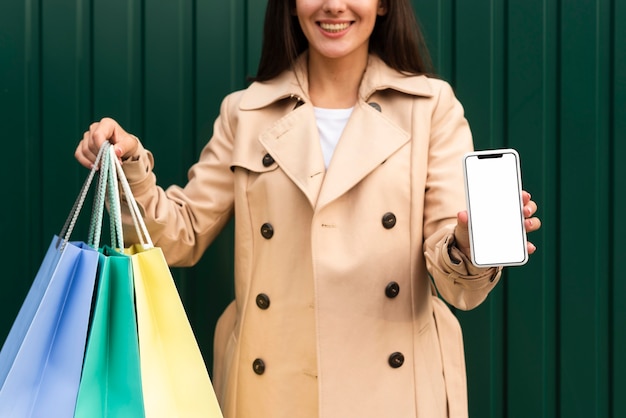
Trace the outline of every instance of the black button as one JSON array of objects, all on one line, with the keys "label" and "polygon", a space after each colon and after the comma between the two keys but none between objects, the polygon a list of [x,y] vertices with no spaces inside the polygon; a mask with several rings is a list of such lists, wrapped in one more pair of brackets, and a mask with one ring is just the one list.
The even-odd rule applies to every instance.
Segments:
[{"label": "black button", "polygon": [[388,360],[389,364],[392,368],[398,368],[402,366],[404,362],[404,356],[403,354],[399,352],[395,352],[390,355]]},{"label": "black button", "polygon": [[379,112],[382,112],[381,106],[377,103],[375,102],[372,102],[368,103],[370,106]]},{"label": "black button", "polygon": [[389,229],[393,228],[396,224],[396,217],[393,213],[389,212],[384,215],[382,219],[382,223],[384,227],[384,228]]},{"label": "black button", "polygon": [[392,281],[386,286],[385,293],[388,298],[394,298],[399,294],[400,288],[398,283]]},{"label": "black button", "polygon": [[271,224],[268,223],[264,223],[261,228],[261,234],[264,238],[268,239],[272,238],[274,234],[274,230]]},{"label": "black button", "polygon": [[253,370],[257,375],[261,375],[264,374],[265,370],[265,364],[263,360],[258,358],[256,359],[255,359],[252,366],[253,366]]},{"label": "black button", "polygon": [[270,304],[270,300],[268,296],[265,294],[261,293],[256,296],[256,303],[259,308],[265,310],[269,308]]},{"label": "black button", "polygon": [[263,166],[268,167],[272,165],[275,161],[271,155],[269,154],[265,154],[262,161]]}]

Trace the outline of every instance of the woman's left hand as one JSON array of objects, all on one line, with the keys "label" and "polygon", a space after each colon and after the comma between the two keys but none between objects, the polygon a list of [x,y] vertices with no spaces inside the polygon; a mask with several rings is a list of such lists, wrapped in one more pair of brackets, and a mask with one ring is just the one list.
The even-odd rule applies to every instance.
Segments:
[{"label": "woman's left hand", "polygon": [[[465,210],[458,213],[457,218],[457,225],[455,229],[455,233],[456,247],[460,249],[469,259],[470,257],[470,247],[468,227],[468,214]],[[540,229],[541,225],[541,221],[538,217],[534,216],[537,210],[537,204],[531,198],[530,192],[522,191],[523,206],[523,212],[525,219],[525,228],[527,233]],[[527,244],[528,254],[532,254],[536,251],[536,247],[532,242],[528,241]]]}]

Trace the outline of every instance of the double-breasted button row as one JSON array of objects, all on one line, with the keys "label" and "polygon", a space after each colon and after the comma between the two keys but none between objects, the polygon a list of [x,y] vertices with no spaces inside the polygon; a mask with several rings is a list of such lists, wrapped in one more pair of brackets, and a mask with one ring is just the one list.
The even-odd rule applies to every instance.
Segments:
[{"label": "double-breasted button row", "polygon": [[[403,354],[399,352],[394,352],[389,356],[388,363],[391,368],[400,368],[404,363],[405,359]],[[262,375],[265,373],[266,367],[265,363],[262,359],[258,358],[253,361],[252,366],[254,373],[258,375]]]},{"label": "double-breasted button row", "polygon": [[[405,359],[403,354],[399,352],[394,352],[389,356],[388,361],[389,366],[394,369],[399,368],[404,364]],[[265,363],[262,359],[258,358],[253,361],[252,366],[254,373],[258,375],[262,375],[265,373],[266,367]]]},{"label": "double-breasted button row", "polygon": [[[257,305],[260,309],[265,310],[269,308],[270,304],[270,300],[267,294],[261,293],[257,295],[255,300]],[[253,361],[252,366],[253,371],[258,375],[263,375],[266,369],[265,362],[260,358],[258,358]]]}]

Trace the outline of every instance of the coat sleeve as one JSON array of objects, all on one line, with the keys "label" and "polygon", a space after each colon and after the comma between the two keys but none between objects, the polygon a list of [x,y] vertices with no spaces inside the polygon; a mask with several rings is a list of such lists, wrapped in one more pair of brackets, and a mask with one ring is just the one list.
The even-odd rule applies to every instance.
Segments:
[{"label": "coat sleeve", "polygon": [[[222,103],[219,116],[214,125],[213,135],[202,151],[199,160],[188,170],[188,183],[183,187],[173,185],[166,189],[159,187],[153,170],[154,160],[152,153],[140,146],[136,156],[123,163],[123,168],[139,206],[154,244],[162,249],[168,264],[174,266],[189,266],[195,264],[232,216],[234,204],[233,175],[230,166],[233,144],[233,133],[229,116],[233,95],[229,95]],[[128,210],[124,208],[125,237],[128,245],[138,241]]]},{"label": "coat sleeve", "polygon": [[428,270],[440,295],[449,303],[462,310],[468,310],[477,306],[485,300],[488,294],[498,282],[501,275],[501,268],[477,268],[454,245],[454,230],[457,213],[466,207],[463,183],[462,158],[465,153],[473,149],[471,132],[462,107],[448,84],[442,81],[432,81],[437,88],[438,95],[433,109],[429,150],[428,175],[426,185],[424,215],[424,251]]}]

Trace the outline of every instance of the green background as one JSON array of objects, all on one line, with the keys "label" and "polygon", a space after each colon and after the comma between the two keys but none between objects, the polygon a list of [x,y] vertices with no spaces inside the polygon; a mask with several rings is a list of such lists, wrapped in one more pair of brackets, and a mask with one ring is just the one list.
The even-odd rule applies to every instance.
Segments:
[{"label": "green background", "polygon": [[[544,228],[530,236],[539,249],[526,266],[508,269],[502,282],[483,305],[471,312],[457,312],[465,332],[471,417],[626,417],[626,279],[618,270],[625,257],[626,167],[626,0],[413,0],[439,73],[453,85],[465,108],[475,136],[476,148],[513,147],[521,154],[524,186],[538,203]],[[221,98],[231,91],[246,87],[246,75],[254,75],[259,55],[265,0],[167,0],[3,0],[0,4],[0,170],[2,189],[0,235],[5,243],[0,255],[0,341],[4,341],[53,234],[58,233],[87,173],[72,157],[77,143],[91,122],[110,115],[139,137],[155,153],[160,184],[184,183],[187,171],[210,136]],[[172,270],[207,362],[211,366],[213,326],[220,313],[232,297],[233,248],[232,223],[195,268]]]}]

